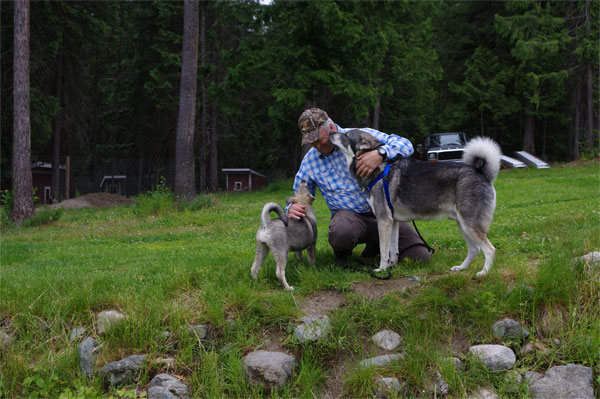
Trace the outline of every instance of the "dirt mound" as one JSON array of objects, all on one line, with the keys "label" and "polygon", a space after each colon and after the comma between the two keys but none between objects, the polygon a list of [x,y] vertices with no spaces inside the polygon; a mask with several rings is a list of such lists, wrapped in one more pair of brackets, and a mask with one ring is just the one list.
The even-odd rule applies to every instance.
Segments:
[{"label": "dirt mound", "polygon": [[120,195],[99,192],[97,193],[90,193],[82,196],[67,200],[51,206],[53,208],[77,209],[86,207],[101,208],[120,206],[132,204],[132,200]]}]

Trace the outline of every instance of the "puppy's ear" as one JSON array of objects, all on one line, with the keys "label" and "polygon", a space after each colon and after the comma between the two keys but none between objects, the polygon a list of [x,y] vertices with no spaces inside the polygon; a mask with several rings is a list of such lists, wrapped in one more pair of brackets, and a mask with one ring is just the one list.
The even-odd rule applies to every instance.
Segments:
[{"label": "puppy's ear", "polygon": [[362,133],[364,134],[361,134],[360,139],[358,146],[358,150],[360,150],[364,152],[370,150],[374,148],[372,140],[369,139],[373,137],[371,135]]},{"label": "puppy's ear", "polygon": [[307,196],[307,201],[309,205],[312,205],[313,201],[314,203],[315,197],[309,193]]}]

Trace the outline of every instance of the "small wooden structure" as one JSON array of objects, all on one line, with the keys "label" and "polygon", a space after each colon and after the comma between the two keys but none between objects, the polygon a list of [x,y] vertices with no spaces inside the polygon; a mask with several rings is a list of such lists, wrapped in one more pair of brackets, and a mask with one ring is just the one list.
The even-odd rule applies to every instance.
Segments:
[{"label": "small wooden structure", "polygon": [[226,175],[226,191],[233,192],[250,191],[263,189],[266,184],[266,177],[259,173],[248,168],[223,168],[222,170]]},{"label": "small wooden structure", "polygon": [[[32,185],[37,189],[36,194],[37,199],[36,203],[50,204],[54,198],[58,199],[60,193],[52,193],[52,163],[38,161],[31,164],[32,178]],[[61,187],[58,191],[63,191],[65,184],[65,174],[66,166],[59,164],[59,173],[60,175],[59,180]]]},{"label": "small wooden structure", "polygon": [[100,186],[105,193],[122,195],[122,190],[126,177],[125,175],[105,175],[101,181]]}]

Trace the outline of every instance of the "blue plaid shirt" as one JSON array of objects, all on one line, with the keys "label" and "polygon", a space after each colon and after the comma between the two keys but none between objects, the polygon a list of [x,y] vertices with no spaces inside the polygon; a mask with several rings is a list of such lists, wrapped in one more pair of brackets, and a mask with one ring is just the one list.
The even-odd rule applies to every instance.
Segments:
[{"label": "blue plaid shirt", "polygon": [[[338,210],[343,209],[361,213],[371,212],[367,199],[369,194],[361,188],[348,169],[345,157],[337,146],[331,154],[323,154],[314,148],[310,149],[304,157],[295,178],[293,189],[296,192],[302,180],[306,181],[311,194],[315,195],[316,186],[318,187],[332,214]],[[387,155],[386,160],[399,155],[405,158],[410,156],[413,152],[412,143],[408,140],[393,134],[389,135],[370,128],[361,128],[361,130],[367,131],[384,144],[384,148]],[[338,125],[338,132],[345,133],[354,128],[348,128],[342,129]]]}]

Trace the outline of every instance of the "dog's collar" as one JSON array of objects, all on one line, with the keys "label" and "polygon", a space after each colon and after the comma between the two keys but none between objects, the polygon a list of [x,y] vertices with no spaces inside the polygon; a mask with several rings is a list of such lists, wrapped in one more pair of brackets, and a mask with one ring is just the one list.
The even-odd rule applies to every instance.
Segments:
[{"label": "dog's collar", "polygon": [[389,207],[393,216],[394,210],[391,201],[389,191],[389,182],[387,178],[390,169],[392,164],[388,163],[385,167],[383,172],[370,183],[366,188],[367,192],[370,192],[373,186],[378,182],[383,179],[383,183],[386,200]]}]

